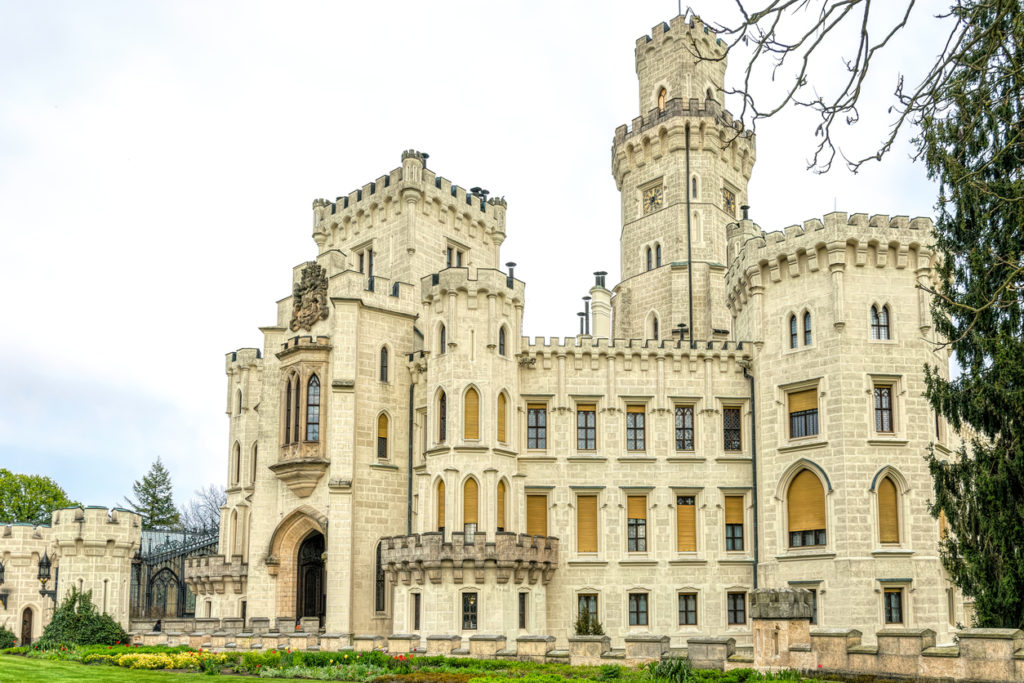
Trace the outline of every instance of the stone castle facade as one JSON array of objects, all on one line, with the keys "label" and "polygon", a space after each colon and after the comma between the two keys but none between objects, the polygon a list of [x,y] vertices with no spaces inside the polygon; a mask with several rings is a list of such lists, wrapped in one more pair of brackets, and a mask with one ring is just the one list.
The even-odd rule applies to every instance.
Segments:
[{"label": "stone castle facade", "polygon": [[636,635],[668,636],[674,645],[704,634],[751,642],[749,593],[758,588],[811,589],[814,624],[874,633],[882,627],[931,628],[945,641],[965,613],[938,559],[939,523],[927,512],[932,483],[922,455],[931,443],[942,452],[951,438],[923,395],[925,363],[945,369],[948,357],[936,349],[927,298],[918,286],[934,277],[929,219],[837,212],[768,234],[746,217],[747,187],[756,158],[755,140],[721,105],[726,63],[723,46],[699,19],[676,17],[636,43],[640,115],[614,132],[611,169],[621,198],[621,281],[610,290],[598,272],[583,334],[566,340],[522,337],[526,285],[501,267],[500,248],[507,233],[506,201],[459,187],[426,167],[425,154],[406,150],[400,166],[346,196],[312,203],[316,260],[298,265],[260,349],[243,348],[227,355],[228,501],[222,515],[220,555],[191,561],[186,573],[201,617],[294,622],[348,639],[366,636],[543,635],[565,643],[582,612],[598,620],[614,644]]}]

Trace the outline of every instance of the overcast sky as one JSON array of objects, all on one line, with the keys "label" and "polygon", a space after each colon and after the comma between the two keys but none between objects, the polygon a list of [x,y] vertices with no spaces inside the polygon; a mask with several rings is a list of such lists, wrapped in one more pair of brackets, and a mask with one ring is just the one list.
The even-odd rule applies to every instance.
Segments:
[{"label": "overcast sky", "polygon": [[[292,265],[314,258],[311,201],[348,193],[397,167],[404,148],[429,152],[431,169],[464,187],[481,186],[508,200],[508,226],[501,260],[518,262],[516,275],[527,283],[526,336],[568,336],[576,333],[581,302],[596,269],[609,271],[609,285],[618,281],[619,199],[609,168],[613,129],[638,115],[633,41],[676,13],[676,1],[440,2],[69,2],[0,0],[0,283],[5,321],[0,328],[0,467],[51,476],[83,504],[116,505],[158,455],[170,469],[180,503],[202,485],[227,479],[224,354],[239,347],[263,347],[257,327],[275,323],[275,301],[289,295]],[[751,216],[765,231],[777,230],[834,210],[931,216],[936,194],[905,143],[856,176],[839,167],[822,177],[805,170],[813,148],[813,118],[793,113],[758,126],[757,164],[750,185]],[[861,111],[885,113],[899,68],[913,72],[929,59],[942,38],[923,10],[908,34],[895,41]],[[846,131],[851,148],[868,154],[886,120],[879,116]],[[708,21],[720,18],[728,3],[708,1],[691,5]],[[840,62],[826,63],[826,76],[841,77]],[[739,86],[739,58],[726,79]]]}]

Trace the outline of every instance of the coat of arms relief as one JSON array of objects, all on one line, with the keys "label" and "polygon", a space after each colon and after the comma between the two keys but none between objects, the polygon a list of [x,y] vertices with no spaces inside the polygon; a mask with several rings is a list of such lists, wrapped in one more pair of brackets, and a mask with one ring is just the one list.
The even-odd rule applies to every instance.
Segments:
[{"label": "coat of arms relief", "polygon": [[290,326],[291,331],[298,331],[300,328],[309,331],[317,321],[326,319],[329,315],[328,300],[328,283],[325,269],[314,262],[310,262],[302,269],[301,280],[293,286],[293,311]]}]

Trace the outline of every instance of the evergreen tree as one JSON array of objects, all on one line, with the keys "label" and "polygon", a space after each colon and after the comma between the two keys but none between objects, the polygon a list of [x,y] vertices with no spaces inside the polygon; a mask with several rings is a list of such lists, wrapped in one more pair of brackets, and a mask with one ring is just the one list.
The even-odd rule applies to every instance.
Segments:
[{"label": "evergreen tree", "polygon": [[142,516],[142,529],[163,528],[175,526],[180,522],[179,513],[174,504],[170,475],[158,457],[141,480],[137,480],[133,483],[134,501],[126,497],[126,503],[131,510]]},{"label": "evergreen tree", "polygon": [[937,329],[947,340],[963,372],[957,379],[946,380],[934,369],[926,369],[927,395],[936,411],[964,436],[965,443],[949,461],[932,452],[927,458],[936,489],[932,513],[946,517],[949,532],[942,541],[941,557],[954,582],[975,601],[976,626],[1024,628],[1024,301],[1024,58],[1024,13],[1018,0],[964,0],[953,9],[969,19],[961,51],[937,106],[922,119],[920,145],[930,176],[941,184],[935,239],[942,258],[932,311]]},{"label": "evergreen tree", "polygon": [[0,468],[0,522],[23,522],[35,524],[49,524],[53,510],[68,507],[80,506],[80,504],[69,499],[65,491],[51,478],[38,475],[29,475],[13,473],[6,469]]}]

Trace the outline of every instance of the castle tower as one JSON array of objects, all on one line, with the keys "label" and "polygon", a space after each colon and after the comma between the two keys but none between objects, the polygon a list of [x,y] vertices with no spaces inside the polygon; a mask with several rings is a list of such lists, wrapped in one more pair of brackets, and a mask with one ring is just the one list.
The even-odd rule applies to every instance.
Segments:
[{"label": "castle tower", "polygon": [[[612,151],[612,172],[621,195],[621,281],[614,291],[614,336],[630,338],[670,338],[681,323],[693,328],[693,339],[725,338],[732,333],[729,313],[724,303],[724,279],[727,262],[726,226],[740,218],[740,207],[747,202],[747,187],[755,157],[754,135],[741,127],[723,107],[726,47],[698,18],[678,16],[637,40],[635,53],[641,115],[616,131]],[[690,316],[691,281],[693,321]]]}]

